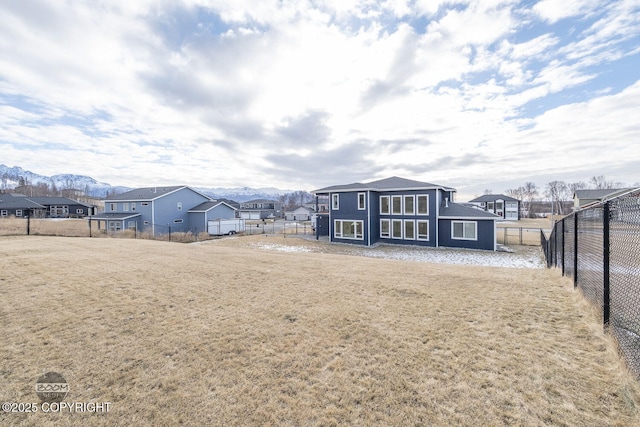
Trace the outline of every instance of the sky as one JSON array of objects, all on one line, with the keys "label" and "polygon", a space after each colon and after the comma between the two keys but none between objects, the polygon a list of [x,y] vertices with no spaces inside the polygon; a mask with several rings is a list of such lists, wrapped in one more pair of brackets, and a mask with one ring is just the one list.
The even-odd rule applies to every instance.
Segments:
[{"label": "sky", "polygon": [[582,182],[599,175],[629,185],[640,182],[640,0],[601,1],[581,0],[501,1],[393,0],[175,0],[51,1],[20,0],[0,3],[0,163],[45,175],[72,173],[123,186],[188,185],[196,187],[271,187],[311,191],[325,186],[369,181],[395,176],[454,187],[459,191],[456,200],[468,200],[491,189],[496,194],[532,181],[541,189],[549,181]]}]

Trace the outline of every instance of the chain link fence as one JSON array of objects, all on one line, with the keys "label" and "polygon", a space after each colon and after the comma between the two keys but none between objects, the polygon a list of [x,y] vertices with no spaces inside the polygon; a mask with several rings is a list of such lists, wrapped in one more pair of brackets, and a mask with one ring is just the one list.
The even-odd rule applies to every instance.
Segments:
[{"label": "chain link fence", "polygon": [[601,311],[604,326],[615,338],[622,354],[631,370],[640,378],[640,187],[623,195],[577,211],[557,222],[548,238],[541,231],[541,242],[548,267],[557,267],[562,269],[562,274],[573,279],[575,288],[580,289],[586,299],[597,307]]}]

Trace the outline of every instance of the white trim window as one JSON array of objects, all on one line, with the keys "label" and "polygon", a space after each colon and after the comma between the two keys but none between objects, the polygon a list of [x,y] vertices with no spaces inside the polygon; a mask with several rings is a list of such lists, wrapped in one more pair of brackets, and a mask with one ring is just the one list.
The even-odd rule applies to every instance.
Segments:
[{"label": "white trim window", "polygon": [[136,211],[136,204],[137,203],[133,202],[131,204],[131,211]]},{"label": "white trim window", "polygon": [[76,210],[76,214],[80,215],[84,214],[84,210],[81,208],[77,208]]},{"label": "white trim window", "polygon": [[428,215],[429,213],[429,196],[428,194],[425,194],[421,195],[417,195],[417,214],[420,215]]},{"label": "white trim window", "polygon": [[390,196],[380,196],[380,214],[383,215],[389,215],[390,213]]},{"label": "white trim window", "polygon": [[339,194],[335,194],[335,193],[331,195],[332,197],[332,210],[339,210]]},{"label": "white trim window", "polygon": [[128,212],[129,210],[129,205],[130,207],[129,203],[123,203],[123,210],[124,212]]},{"label": "white trim window", "polygon": [[22,217],[23,215],[23,210],[21,209],[16,209],[16,211],[15,216],[18,217]]},{"label": "white trim window", "polygon": [[174,219],[173,222],[176,223],[183,223],[183,219]]},{"label": "white trim window", "polygon": [[418,220],[416,221],[417,225],[417,240],[428,241],[429,239],[429,221],[427,220]]},{"label": "white trim window", "polygon": [[363,228],[364,222],[360,220],[334,220],[334,238],[357,240],[364,240],[363,232]]},{"label": "white trim window", "polygon": [[404,220],[404,239],[407,240],[415,240],[415,221],[413,220]]},{"label": "white trim window", "polygon": [[359,193],[357,194],[358,200],[358,210],[365,210],[366,208],[366,193]]},{"label": "white trim window", "polygon": [[390,220],[388,219],[380,219],[380,238],[390,238]]},{"label": "white trim window", "polygon": [[391,196],[391,207],[392,215],[402,215],[402,198],[401,194],[396,196]]},{"label": "white trim window", "polygon": [[0,216],[4,217],[8,216],[8,210],[1,210],[0,212]]},{"label": "white trim window", "polygon": [[452,239],[459,240],[477,240],[477,221],[451,221],[451,235]]},{"label": "white trim window", "polygon": [[403,237],[403,220],[399,219],[395,219],[393,220],[392,221],[392,231],[391,229],[392,236],[391,234],[392,239],[402,239]]},{"label": "white trim window", "polygon": [[182,202],[178,201],[180,202],[177,202],[177,209],[178,211],[182,211],[183,207],[183,206]]},{"label": "white trim window", "polygon": [[415,213],[415,196],[413,195],[405,195],[404,198],[404,215],[414,215]]}]

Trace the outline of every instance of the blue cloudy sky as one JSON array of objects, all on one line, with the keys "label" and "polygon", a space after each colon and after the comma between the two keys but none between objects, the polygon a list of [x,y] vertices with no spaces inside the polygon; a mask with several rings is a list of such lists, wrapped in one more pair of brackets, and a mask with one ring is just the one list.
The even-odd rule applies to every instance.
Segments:
[{"label": "blue cloudy sky", "polygon": [[628,184],[640,182],[640,0],[601,1],[583,0],[500,1],[442,0],[199,0],[49,1],[24,0],[1,2],[0,16],[0,164],[17,165],[40,174],[81,173],[115,185],[140,186],[174,184],[215,187],[253,186],[311,190],[329,185],[372,180],[394,175],[456,187],[462,199],[490,189],[499,192],[533,180],[539,187],[552,180],[579,181],[598,175]]}]

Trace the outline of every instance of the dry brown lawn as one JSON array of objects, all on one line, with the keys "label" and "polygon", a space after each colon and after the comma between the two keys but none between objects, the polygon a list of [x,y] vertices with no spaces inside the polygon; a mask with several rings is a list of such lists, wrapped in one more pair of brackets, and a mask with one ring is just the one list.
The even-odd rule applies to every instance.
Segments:
[{"label": "dry brown lawn", "polygon": [[568,426],[640,426],[638,384],[623,368],[610,340],[603,334],[595,316],[573,290],[570,282],[553,270],[455,266],[321,253],[265,251],[249,247],[257,238],[290,242],[292,238],[256,236],[189,244],[144,240],[41,237],[0,237],[0,339],[2,343],[0,367],[0,401],[35,402],[34,382],[44,371],[62,372],[70,386],[67,402],[112,402],[109,414],[1,414],[0,425],[46,426],[123,425],[141,426],[268,425],[303,426],[359,425]]}]

